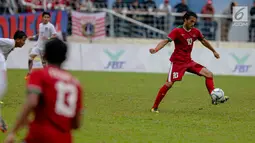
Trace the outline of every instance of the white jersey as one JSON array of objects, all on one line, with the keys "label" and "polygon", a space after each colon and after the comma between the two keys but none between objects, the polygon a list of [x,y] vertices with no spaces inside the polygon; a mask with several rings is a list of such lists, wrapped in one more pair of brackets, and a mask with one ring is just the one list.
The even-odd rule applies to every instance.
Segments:
[{"label": "white jersey", "polygon": [[0,51],[4,56],[5,60],[7,60],[8,55],[14,50],[15,46],[15,41],[14,39],[4,38],[0,38]]},{"label": "white jersey", "polygon": [[46,24],[40,23],[39,26],[39,35],[38,39],[37,44],[36,46],[40,49],[44,49],[43,48],[44,45],[43,45],[46,40],[52,37],[53,34],[57,34],[57,33],[53,24],[49,22]]},{"label": "white jersey", "polygon": [[4,38],[0,38],[0,99],[6,94],[4,94],[6,91],[7,85],[7,81],[6,72],[7,68],[6,61],[9,54],[14,50],[15,46],[15,41],[14,39]]}]

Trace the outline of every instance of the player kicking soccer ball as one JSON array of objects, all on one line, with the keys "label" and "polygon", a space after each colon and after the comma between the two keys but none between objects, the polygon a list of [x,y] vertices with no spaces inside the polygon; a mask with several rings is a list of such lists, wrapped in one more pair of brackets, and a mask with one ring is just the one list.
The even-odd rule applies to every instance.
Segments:
[{"label": "player kicking soccer ball", "polygon": [[13,143],[17,132],[29,122],[29,117],[30,113],[34,113],[34,118],[29,125],[28,133],[24,141],[26,143],[72,143],[72,135],[71,133],[72,129],[77,129],[81,126],[82,107],[83,109],[82,102],[83,99],[82,94],[82,89],[79,81],[75,78],[68,72],[61,68],[62,63],[66,60],[67,54],[68,49],[66,44],[60,40],[56,38],[48,41],[45,46],[45,52],[44,57],[48,64],[45,68],[31,72],[27,85],[27,93],[26,100],[15,124],[5,141],[5,143]]},{"label": "player kicking soccer ball", "polygon": [[[29,55],[28,66],[29,70],[27,76],[24,78],[27,79],[29,77],[31,70],[33,66],[33,60],[36,58],[34,57],[40,56],[42,61],[42,64],[45,66],[46,63],[42,56],[43,54],[43,46],[45,42],[46,41],[51,38],[53,38],[57,37],[57,33],[53,24],[49,22],[51,16],[49,12],[43,12],[42,14],[42,18],[43,22],[39,24],[39,28],[38,37],[37,43],[34,48],[33,47]],[[37,37],[37,35],[35,35],[33,36],[28,38],[31,40]]]},{"label": "player kicking soccer ball", "polygon": [[[6,72],[7,68],[6,65],[6,61],[9,54],[16,48],[21,48],[25,43],[27,36],[24,31],[16,31],[13,39],[5,38],[0,38],[0,74],[0,99],[3,97],[7,87]],[[0,114],[0,129],[2,132],[6,132],[7,131],[7,127]],[[3,104],[2,100],[1,103],[2,104]]]},{"label": "player kicking soccer ball", "polygon": [[[153,49],[149,50],[151,54],[155,54],[160,50],[168,43],[174,41],[175,45],[174,51],[170,59],[170,69],[168,75],[167,81],[159,91],[155,100],[153,107],[151,108],[151,112],[155,112],[158,113],[158,107],[160,103],[168,91],[173,85],[177,81],[181,81],[186,71],[192,73],[205,77],[206,86],[209,94],[214,90],[213,73],[203,66],[196,62],[191,59],[191,54],[193,46],[194,41],[198,40],[213,53],[218,60],[221,56],[216,52],[209,42],[204,38],[200,31],[196,28],[194,26],[197,20],[197,15],[193,12],[189,11],[183,16],[184,24],[173,29],[168,36],[168,39],[162,41]],[[217,104],[217,101],[212,99],[212,104]],[[224,102],[228,100],[228,97],[225,98]]]}]

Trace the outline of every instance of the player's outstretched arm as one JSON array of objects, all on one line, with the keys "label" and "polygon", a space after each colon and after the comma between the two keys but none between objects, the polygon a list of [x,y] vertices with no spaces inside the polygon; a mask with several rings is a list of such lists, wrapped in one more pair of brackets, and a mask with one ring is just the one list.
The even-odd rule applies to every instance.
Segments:
[{"label": "player's outstretched arm", "polygon": [[77,113],[73,119],[72,126],[73,130],[74,128],[75,130],[80,128],[81,127],[81,123],[83,115],[82,111],[81,111]]},{"label": "player's outstretched arm", "polygon": [[54,34],[50,37],[53,38],[57,38],[57,34]]},{"label": "player's outstretched arm", "polygon": [[38,34],[28,37],[29,40],[34,40],[40,35]]},{"label": "player's outstretched arm", "polygon": [[156,47],[156,48],[149,49],[150,53],[153,54],[157,52],[163,48],[164,48],[164,46],[170,41],[167,39],[165,40],[163,40],[160,42],[159,43]]},{"label": "player's outstretched arm", "polygon": [[220,56],[217,52],[208,41],[204,38],[199,41],[207,48],[213,52],[214,56],[218,59],[220,58]]},{"label": "player's outstretched arm", "polygon": [[57,36],[58,36],[55,28],[52,24],[50,29],[52,34],[53,35],[49,38],[57,38]]},{"label": "player's outstretched arm", "polygon": [[13,143],[16,135],[19,130],[27,124],[28,119],[29,115],[37,105],[39,101],[39,95],[37,95],[33,93],[32,93],[27,96],[27,99],[24,105],[23,106],[22,110],[13,128],[7,137],[5,141],[5,143]]}]

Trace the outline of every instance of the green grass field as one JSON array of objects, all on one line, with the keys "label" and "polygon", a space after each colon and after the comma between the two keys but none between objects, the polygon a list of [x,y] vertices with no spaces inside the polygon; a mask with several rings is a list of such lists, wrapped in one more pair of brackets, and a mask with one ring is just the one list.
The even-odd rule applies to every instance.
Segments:
[{"label": "green grass field", "polygon": [[[166,74],[123,73],[92,72],[72,72],[81,82],[85,89],[85,97],[84,102],[86,107],[86,111],[82,128],[74,133],[74,138],[76,143],[167,143],[213,143],[255,143],[255,92],[254,77],[215,76],[216,87],[220,87],[224,90],[226,95],[230,96],[230,100],[227,103],[218,105],[211,105],[211,101],[204,84],[204,79],[196,76],[186,75],[182,82],[176,83],[171,91],[167,95],[160,107],[161,113],[157,114],[149,112],[157,92],[164,82],[165,82]],[[24,78],[26,71],[20,70],[8,70],[9,85],[8,92],[4,99],[5,104],[2,110],[3,117],[11,128],[14,122],[26,95],[24,88],[25,83]],[[21,140],[25,133],[24,129],[18,136],[18,140]],[[0,142],[3,142],[5,134],[0,133]]]}]

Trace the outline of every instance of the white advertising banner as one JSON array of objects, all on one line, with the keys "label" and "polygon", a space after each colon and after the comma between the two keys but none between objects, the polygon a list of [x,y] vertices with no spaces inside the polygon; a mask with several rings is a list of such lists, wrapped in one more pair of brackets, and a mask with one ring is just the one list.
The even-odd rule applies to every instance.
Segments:
[{"label": "white advertising banner", "polygon": [[[89,44],[69,43],[69,54],[68,59],[64,65],[66,69],[74,70],[97,71],[131,72],[144,72],[163,73],[167,73],[169,69],[169,58],[174,50],[172,46],[167,45],[164,49],[153,55],[149,54],[149,48],[154,47],[156,45],[144,44]],[[216,75],[236,75],[255,76],[255,49],[251,48],[217,48],[217,50],[220,54],[221,58],[216,60],[213,55],[208,49],[204,48],[194,48],[192,54],[193,60],[205,66],[210,70]],[[24,48],[15,50],[9,55],[7,62],[7,67],[10,68],[27,69],[28,50],[33,46],[33,42],[28,42]]]},{"label": "white advertising banner", "polygon": [[193,59],[198,62],[205,66],[209,69],[215,74],[222,75],[255,75],[255,61],[254,63],[255,57],[255,49],[249,48],[218,48],[217,50],[220,54],[221,58],[219,59],[215,59],[213,55],[210,51],[205,48],[196,48],[198,49],[194,49],[194,51],[192,55]]}]

